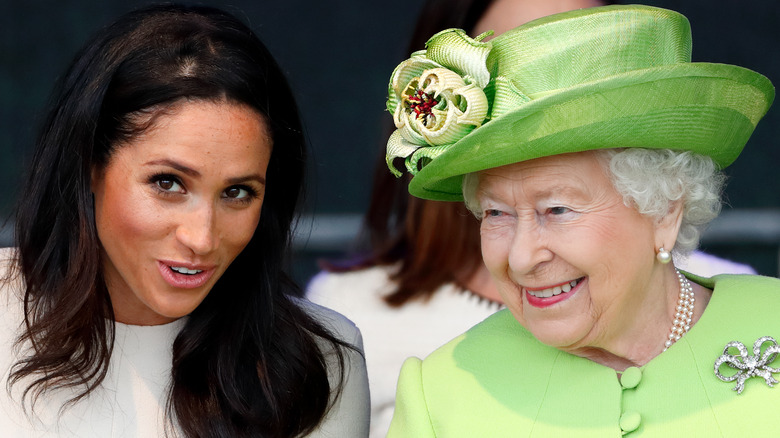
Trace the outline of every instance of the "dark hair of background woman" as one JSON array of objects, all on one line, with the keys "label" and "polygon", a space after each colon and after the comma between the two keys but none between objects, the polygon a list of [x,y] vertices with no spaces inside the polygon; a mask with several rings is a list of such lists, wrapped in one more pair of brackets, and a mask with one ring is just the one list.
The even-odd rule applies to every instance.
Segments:
[{"label": "dark hair of background woman", "polygon": [[[463,287],[463,282],[471,276],[481,263],[479,232],[477,221],[461,203],[429,201],[411,197],[407,191],[408,177],[396,178],[387,169],[384,152],[377,157],[370,203],[364,219],[363,232],[370,249],[355,259],[344,263],[330,263],[324,265],[326,269],[336,272],[358,270],[377,265],[398,265],[392,276],[396,289],[384,298],[390,306],[401,306],[409,300],[430,297],[441,285],[452,282]],[[422,8],[406,54],[423,49],[427,40],[438,31],[449,28],[461,28],[470,33],[493,0],[428,0]],[[394,128],[390,122],[387,127],[386,139]]]},{"label": "dark hair of background woman", "polygon": [[[453,283],[462,288],[482,263],[478,222],[462,203],[431,201],[412,197],[407,191],[409,175],[397,179],[388,171],[383,152],[377,156],[370,202],[364,221],[361,238],[369,249],[357,257],[344,262],[324,263],[322,267],[333,272],[355,271],[378,265],[398,265],[391,278],[395,283],[395,290],[383,298],[390,306],[399,307],[412,299],[428,299],[442,284]],[[424,48],[426,41],[437,32],[450,28],[462,28],[472,37],[474,28],[494,0],[427,0],[421,10],[407,50],[406,55]],[[384,138],[388,138],[394,127],[389,121]],[[614,1],[603,1],[604,5],[618,3]],[[403,163],[396,163],[398,168],[403,168]],[[382,143],[382,152],[386,146]]]},{"label": "dark hair of background woman", "polygon": [[33,401],[55,387],[83,387],[72,403],[92,392],[105,378],[114,341],[114,320],[110,298],[101,275],[101,246],[96,232],[90,182],[91,169],[106,166],[116,146],[144,132],[132,116],[143,112],[153,117],[181,100],[243,103],[263,114],[272,134],[273,148],[267,172],[267,185],[259,224],[252,239],[186,323],[173,345],[172,381],[167,410],[186,436],[254,436],[291,437],[313,430],[327,411],[331,394],[325,360],[314,339],[321,338],[338,354],[343,382],[343,344],[292,302],[287,294],[296,287],[282,271],[290,239],[290,229],[303,181],[305,143],[294,98],[278,66],[254,33],[234,17],[216,9],[199,7],[157,6],[130,13],[97,34],[78,55],[58,85],[33,158],[30,174],[17,209],[16,238],[20,259],[20,271],[26,283],[24,300],[26,330],[18,342],[31,342],[33,354],[14,365],[10,386],[29,377],[33,379],[23,394]]}]

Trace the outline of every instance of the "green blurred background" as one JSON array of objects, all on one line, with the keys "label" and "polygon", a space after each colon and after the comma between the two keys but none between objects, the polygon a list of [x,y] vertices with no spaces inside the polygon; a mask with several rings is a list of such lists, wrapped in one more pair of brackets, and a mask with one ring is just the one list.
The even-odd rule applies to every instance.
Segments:
[{"label": "green blurred background", "polygon": [[[360,214],[367,206],[374,163],[384,144],[386,82],[394,66],[406,56],[406,45],[421,5],[419,0],[376,1],[354,0],[317,1],[309,0],[262,1],[238,0],[227,2],[204,2],[231,11],[244,19],[270,48],[288,75],[299,101],[311,147],[308,195],[296,240],[295,276],[303,284],[316,270],[316,259],[336,257],[350,248],[360,225]],[[54,82],[89,35],[120,14],[150,1],[113,1],[33,0],[25,2],[1,1],[0,26],[0,219],[10,217],[37,127]],[[780,182],[777,167],[780,162],[780,150],[776,147],[780,126],[780,110],[775,106],[761,123],[739,160],[726,170],[730,177],[724,214],[705,235],[704,250],[751,265],[761,273],[777,276],[780,235]],[[689,17],[693,28],[693,60],[736,64],[759,71],[780,85],[780,5],[775,0],[695,0],[633,2],[675,9]],[[10,245],[8,225],[0,234],[0,245]]]}]

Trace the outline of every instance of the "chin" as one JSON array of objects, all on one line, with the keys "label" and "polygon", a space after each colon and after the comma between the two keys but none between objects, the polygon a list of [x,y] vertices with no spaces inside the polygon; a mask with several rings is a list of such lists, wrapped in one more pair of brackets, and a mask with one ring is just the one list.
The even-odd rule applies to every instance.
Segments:
[{"label": "chin", "polygon": [[205,299],[206,295],[195,297],[190,297],[183,299],[180,297],[170,297],[171,299],[166,302],[159,302],[150,308],[160,317],[171,321],[191,314],[202,302]]},{"label": "chin", "polygon": [[[526,329],[538,340],[544,344],[554,348],[565,349],[574,345],[582,345],[589,330],[572,330],[573,328],[570,321],[562,320],[557,321],[538,321],[528,324],[523,324]],[[561,330],[562,325],[567,330]]]}]

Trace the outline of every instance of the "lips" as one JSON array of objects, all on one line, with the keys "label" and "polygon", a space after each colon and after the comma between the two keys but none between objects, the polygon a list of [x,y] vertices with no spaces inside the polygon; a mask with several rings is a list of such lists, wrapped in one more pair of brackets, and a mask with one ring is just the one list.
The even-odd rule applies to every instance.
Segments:
[{"label": "lips", "polygon": [[585,276],[577,279],[561,283],[556,285],[543,288],[524,288],[526,299],[530,305],[541,308],[548,307],[565,300],[570,297],[580,289],[582,283],[585,279]]},{"label": "lips", "polygon": [[184,264],[180,262],[164,261],[158,261],[157,265],[163,279],[170,285],[175,288],[188,289],[198,288],[206,284],[216,270],[212,267],[199,266]]},{"label": "lips", "polygon": [[204,270],[193,269],[189,269],[185,267],[181,267],[171,266],[170,269],[178,273],[188,275],[192,275],[197,274],[203,271]]}]

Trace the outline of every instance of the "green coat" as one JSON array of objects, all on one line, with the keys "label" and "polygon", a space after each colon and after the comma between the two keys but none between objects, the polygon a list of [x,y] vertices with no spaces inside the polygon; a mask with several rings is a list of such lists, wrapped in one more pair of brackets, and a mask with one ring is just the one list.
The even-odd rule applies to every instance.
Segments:
[{"label": "green coat", "polygon": [[[760,376],[747,379],[742,395],[733,390],[737,382],[722,382],[714,374],[714,363],[729,341],[738,341],[744,344],[752,356],[753,343],[760,337],[771,336],[780,341],[780,280],[766,277],[738,275],[723,275],[708,279],[690,277],[696,282],[714,291],[703,316],[680,341],[639,369],[631,368],[624,373],[623,384],[613,369],[542,344],[520,325],[507,310],[500,311],[434,352],[423,361],[412,357],[405,362],[398,383],[395,414],[387,437],[469,437],[646,437],[729,437],[776,436],[780,419],[780,387],[770,388]],[[780,368],[780,357],[769,365]],[[727,368],[724,364],[720,370],[728,375]]]}]

